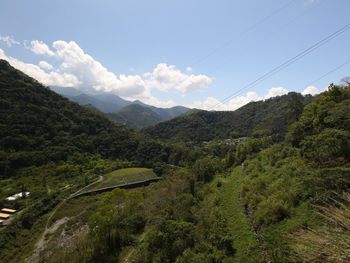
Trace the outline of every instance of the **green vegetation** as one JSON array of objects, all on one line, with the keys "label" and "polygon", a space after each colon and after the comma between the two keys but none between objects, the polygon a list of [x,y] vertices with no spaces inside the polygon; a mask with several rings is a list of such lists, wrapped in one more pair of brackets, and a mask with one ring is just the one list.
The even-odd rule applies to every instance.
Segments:
[{"label": "green vegetation", "polygon": [[138,104],[132,104],[130,105],[125,107],[116,113],[110,113],[106,115],[109,119],[122,123],[129,127],[136,128],[140,128],[148,126],[153,125],[162,121],[162,119],[160,115],[159,115],[151,109]]},{"label": "green vegetation", "polygon": [[137,139],[135,134],[131,131],[111,123],[108,119],[94,112],[79,106],[56,94],[29,77],[11,67],[7,62],[0,61],[0,99],[1,103],[0,116],[0,148],[0,169],[2,178],[12,176],[18,168],[34,165],[42,165],[51,162],[65,161],[76,153],[96,153],[109,158],[119,158],[124,159],[130,156],[137,148]]},{"label": "green vegetation", "polygon": [[254,230],[250,224],[248,219],[244,213],[244,210],[241,204],[240,193],[242,181],[241,167],[236,167],[233,171],[231,176],[219,180],[222,182],[222,186],[218,187],[215,194],[223,201],[219,204],[223,208],[223,213],[227,219],[228,223],[228,229],[233,237],[233,242],[235,246],[236,250],[235,258],[237,259],[237,262],[260,262],[262,253],[261,249],[257,243]]},{"label": "green vegetation", "polygon": [[156,174],[150,169],[144,168],[126,168],[124,169],[116,170],[107,174],[104,175],[102,181],[95,184],[90,187],[85,189],[85,191],[95,190],[97,189],[114,186],[119,184],[130,183],[156,178],[157,178]]},{"label": "green vegetation", "polygon": [[159,108],[145,104],[139,101],[127,101],[114,94],[110,93],[88,94],[81,93],[79,90],[74,90],[70,88],[59,87],[55,86],[56,87],[50,87],[50,89],[66,97],[72,101],[76,102],[80,105],[105,113],[109,119],[117,122],[131,128],[140,128],[156,124],[162,121],[165,121],[186,113],[189,109],[182,106],[177,106],[169,108]]},{"label": "green vegetation", "polygon": [[[350,215],[350,196],[348,193],[341,197],[339,202],[334,203],[334,201],[326,206],[319,207],[318,209],[320,214],[325,218],[327,225],[317,229],[303,229],[296,233],[294,237],[295,242],[298,242],[298,251],[304,259],[304,261],[313,262],[318,262],[325,261],[338,263],[350,261]],[[310,251],[309,247],[314,248]]]},{"label": "green vegetation", "polygon": [[150,135],[151,138],[158,138],[175,141],[191,141],[198,142],[209,141],[215,139],[221,139],[242,137],[257,134],[257,130],[264,130],[263,134],[273,134],[276,139],[281,139],[287,131],[289,125],[299,118],[305,105],[311,101],[310,95],[305,97],[299,94],[292,92],[286,95],[269,99],[264,101],[252,102],[242,107],[235,111],[218,112],[196,111],[166,122],[161,123],[149,128],[143,129],[145,133]]},{"label": "green vegetation", "polygon": [[[18,169],[30,166],[39,166],[51,163],[57,163],[67,161],[71,159],[84,159],[87,154],[98,155],[104,159],[119,159],[132,161],[141,166],[153,167],[157,163],[168,163],[177,165],[181,162],[190,162],[191,158],[186,150],[179,152],[176,146],[168,145],[152,140],[145,140],[141,134],[123,127],[109,120],[101,114],[93,110],[82,107],[57,94],[26,75],[10,66],[6,61],[0,59],[0,148],[0,174],[2,179],[8,178],[16,174]],[[177,160],[171,157],[175,155]]]},{"label": "green vegetation", "polygon": [[[294,93],[260,102],[254,102],[234,112],[194,112],[170,122],[145,130],[151,137],[166,138],[167,142],[147,139],[140,133],[116,125],[95,111],[81,107],[63,98],[1,61],[0,66],[0,128],[1,205],[20,209],[10,224],[0,229],[0,258],[9,262],[136,262],[347,262],[349,258],[349,197],[347,193],[350,187],[350,86],[330,86],[328,90],[312,99]],[[163,177],[159,182],[133,190],[116,189],[108,193],[73,198],[77,192],[100,188],[152,178]],[[6,196],[29,190],[31,196],[12,202],[6,200]],[[169,139],[180,141],[169,144]],[[207,139],[212,141],[199,144]]]},{"label": "green vegetation", "polygon": [[[305,109],[299,120],[291,126],[285,143],[273,146],[260,152],[253,158],[244,162],[244,171],[245,177],[242,187],[242,196],[244,205],[252,216],[254,226],[259,232],[271,258],[276,262],[303,262],[305,254],[313,255],[318,254],[317,247],[304,248],[301,253],[299,244],[292,237],[303,232],[304,229],[312,228],[322,232],[323,217],[316,213],[314,206],[323,204],[331,198],[340,199],[333,196],[335,192],[340,193],[349,189],[349,166],[350,152],[349,143],[350,130],[349,119],[350,87],[339,87],[331,85],[328,91],[315,98]],[[337,255],[331,255],[325,250],[324,258],[341,257],[342,248]],[[335,239],[330,239],[329,247],[336,246]]]}]

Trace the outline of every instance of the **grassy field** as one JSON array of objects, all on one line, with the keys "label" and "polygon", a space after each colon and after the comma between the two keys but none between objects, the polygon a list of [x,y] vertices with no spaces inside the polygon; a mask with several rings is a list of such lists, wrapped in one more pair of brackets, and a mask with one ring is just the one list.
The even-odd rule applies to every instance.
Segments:
[{"label": "grassy field", "polygon": [[155,178],[157,178],[156,174],[154,173],[152,169],[144,168],[125,168],[127,169],[122,169],[116,170],[103,176],[103,180],[102,181],[98,183],[93,185],[85,190],[86,191],[94,190],[98,189],[112,186],[125,183],[129,183]]},{"label": "grassy field", "polygon": [[235,256],[238,262],[259,262],[261,258],[261,254],[255,236],[247,219],[240,204],[240,200],[239,196],[241,184],[241,180],[242,174],[239,166],[233,170],[232,174],[228,177],[220,179],[222,186],[218,189],[217,194],[220,198],[222,200],[221,204],[222,210],[224,215],[228,221],[228,226],[231,233],[234,237],[234,247],[236,250]]}]

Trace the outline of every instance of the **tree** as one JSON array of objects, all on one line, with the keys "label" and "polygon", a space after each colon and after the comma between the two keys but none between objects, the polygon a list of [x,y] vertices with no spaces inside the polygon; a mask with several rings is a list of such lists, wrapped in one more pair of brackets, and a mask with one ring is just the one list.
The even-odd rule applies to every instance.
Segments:
[{"label": "tree", "polygon": [[141,193],[137,192],[115,189],[115,190],[103,197],[95,213],[91,217],[89,221],[90,235],[94,244],[94,258],[101,260],[104,259],[104,262],[113,262],[118,259],[119,254],[123,246],[130,244],[134,238],[134,234],[139,232],[143,227],[145,223],[143,205],[143,198]]},{"label": "tree", "polygon": [[206,158],[198,159],[193,166],[193,170],[196,176],[199,181],[207,182],[211,181],[214,176],[216,172],[218,172],[222,170],[222,166],[221,162],[217,159],[213,159],[208,157],[204,157]]}]

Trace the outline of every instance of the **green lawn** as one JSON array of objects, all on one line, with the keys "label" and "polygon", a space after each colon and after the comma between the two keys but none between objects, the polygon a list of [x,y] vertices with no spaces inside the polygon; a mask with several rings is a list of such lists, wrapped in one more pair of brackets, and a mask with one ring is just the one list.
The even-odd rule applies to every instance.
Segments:
[{"label": "green lawn", "polygon": [[103,180],[97,184],[93,185],[85,190],[86,191],[103,188],[125,183],[129,183],[155,178],[157,178],[156,174],[154,173],[152,169],[144,168],[124,168],[126,169],[122,169],[116,170],[103,176]]},{"label": "green lawn", "polygon": [[234,247],[236,251],[235,257],[238,262],[261,262],[261,253],[256,241],[255,236],[245,215],[241,206],[239,197],[242,177],[240,167],[235,168],[230,176],[220,180],[223,182],[217,193],[220,197],[222,201],[221,205],[224,214],[228,221],[228,226],[231,233],[234,237]]}]

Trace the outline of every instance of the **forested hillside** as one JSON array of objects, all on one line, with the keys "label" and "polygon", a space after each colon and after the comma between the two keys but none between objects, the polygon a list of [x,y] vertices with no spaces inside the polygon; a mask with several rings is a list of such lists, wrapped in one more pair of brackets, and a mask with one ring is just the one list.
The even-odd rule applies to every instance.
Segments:
[{"label": "forested hillside", "polygon": [[249,136],[256,132],[260,131],[268,135],[283,136],[286,132],[289,125],[298,119],[305,105],[312,99],[309,95],[305,97],[297,93],[289,93],[288,95],[272,98],[264,101],[252,102],[233,112],[227,111],[215,112],[201,111],[197,111],[157,125],[144,129],[144,132],[152,137],[172,140],[191,141],[198,142],[209,141],[213,139],[222,139]]},{"label": "forested hillside", "polygon": [[[20,210],[9,225],[0,228],[0,257],[8,262],[213,262],[350,262],[349,197],[346,193],[350,187],[350,86],[330,86],[327,91],[315,97],[306,96],[294,93],[264,101],[250,103],[234,112],[195,112],[145,130],[150,136],[167,140],[157,141],[112,122],[95,110],[80,106],[57,94],[12,67],[5,61],[0,61],[0,128],[1,163],[0,204]],[[143,180],[151,176],[157,183],[133,189],[116,189],[109,193],[99,192],[86,197],[83,190],[123,183],[130,188],[129,180]],[[31,195],[13,202],[6,199],[11,194],[29,191]],[[217,139],[242,137],[248,137],[229,144]],[[194,144],[206,140],[206,144]]]},{"label": "forested hillside", "polygon": [[148,126],[154,125],[160,122],[169,120],[184,114],[190,110],[188,108],[181,106],[177,106],[169,108],[160,108],[143,103],[139,100],[131,101],[126,100],[114,94],[100,91],[98,94],[85,94],[74,88],[52,86],[54,87],[48,87],[57,93],[62,95],[82,106],[92,107],[101,112],[101,113],[105,113],[108,118],[130,128],[142,128]]},{"label": "forested hillside", "polygon": [[153,125],[162,121],[162,118],[156,113],[150,109],[142,106],[138,104],[132,104],[130,105],[125,107],[116,113],[107,113],[106,116],[110,119],[122,124],[126,125],[128,127],[136,128],[140,128],[148,126]]},{"label": "forested hillside", "polygon": [[12,170],[31,165],[37,165],[64,160],[75,152],[99,153],[103,156],[126,159],[134,154],[138,144],[136,136],[132,131],[112,123],[106,118],[99,114],[84,108],[53,92],[36,81],[13,68],[5,61],[0,61],[0,93],[1,105],[0,120],[1,174],[6,176],[10,175]]},{"label": "forested hillside", "polygon": [[34,165],[38,166],[52,162],[56,163],[83,154],[98,154],[103,158],[128,160],[151,166],[158,162],[168,162],[176,164],[181,160],[187,161],[187,154],[181,155],[186,152],[180,147],[163,145],[152,140],[145,140],[140,134],[121,125],[111,121],[102,114],[95,110],[80,106],[57,94],[26,75],[10,66],[6,61],[0,60],[0,99],[1,103],[0,114],[0,170],[2,178],[15,174],[15,170],[25,167]]},{"label": "forested hillside", "polygon": [[[20,211],[8,226],[0,228],[0,257],[9,262],[23,262],[25,257],[33,251],[35,244],[42,233],[48,214],[63,200],[75,192],[93,182],[106,173],[122,168],[140,166],[152,167],[157,174],[162,175],[162,171],[171,165],[186,165],[196,159],[196,153],[190,152],[181,145],[168,145],[152,140],[145,140],[141,134],[109,120],[105,116],[93,109],[81,106],[57,94],[33,79],[12,67],[8,62],[0,59],[0,187],[0,205],[10,207]],[[27,192],[31,193],[29,197],[11,201],[5,198],[17,193]]]},{"label": "forested hillside", "polygon": [[[306,106],[299,120],[290,127],[286,140],[283,144],[275,145],[260,152],[255,157],[245,161],[243,170],[244,178],[241,192],[243,204],[251,217],[254,227],[259,234],[270,257],[275,262],[287,261],[292,262],[346,262],[350,260],[348,251],[349,246],[342,242],[350,238],[345,217],[349,216],[348,201],[343,201],[342,196],[350,187],[350,90],[350,86],[342,87],[331,85],[328,90],[314,99],[310,104]],[[334,215],[328,211],[335,211]],[[337,225],[340,220],[342,225]],[[339,241],[342,245],[337,246]],[[337,209],[340,204],[342,208]]]}]

